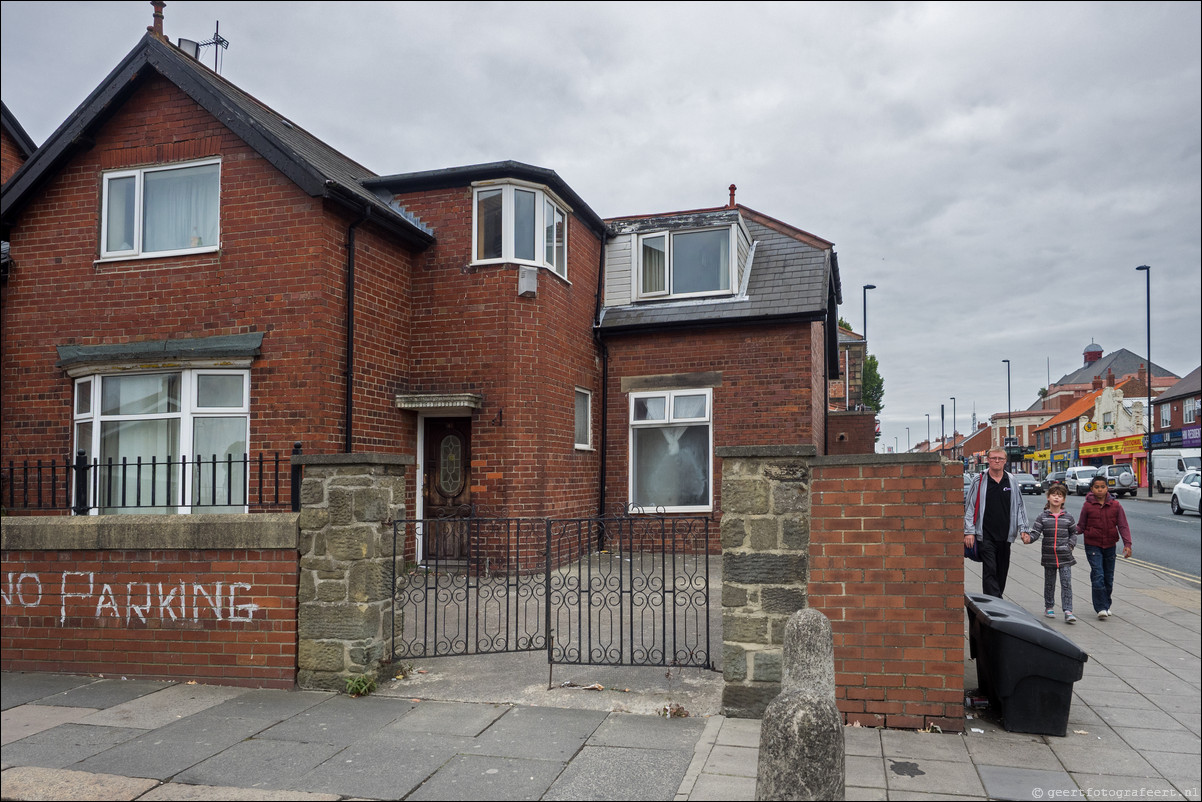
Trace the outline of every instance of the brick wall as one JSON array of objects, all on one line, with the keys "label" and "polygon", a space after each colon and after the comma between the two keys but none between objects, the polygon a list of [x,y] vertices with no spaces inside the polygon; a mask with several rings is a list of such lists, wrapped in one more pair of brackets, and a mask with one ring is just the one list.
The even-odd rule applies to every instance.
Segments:
[{"label": "brick wall", "polygon": [[21,151],[14,139],[10,137],[7,130],[0,129],[0,183],[7,182],[10,177],[20,168],[24,161]]},{"label": "brick wall", "polygon": [[[629,461],[629,394],[622,391],[622,381],[632,377],[711,372],[721,373],[721,383],[713,389],[713,441],[716,448],[759,444],[768,436],[775,442],[821,445],[824,434],[820,423],[825,405],[821,324],[721,328],[607,337],[610,359],[608,424],[610,445],[607,463],[606,496],[610,507],[620,507],[628,501]],[[714,459],[714,518],[721,515],[722,462]]]},{"label": "brick wall", "polygon": [[838,704],[847,721],[872,726],[923,728],[934,723],[946,731],[963,731],[963,595],[964,589],[961,523],[963,509],[961,465],[925,455],[890,456],[868,455],[861,457],[830,457],[816,460],[813,473],[808,602],[831,619],[834,636]]},{"label": "brick wall", "polygon": [[599,438],[600,370],[592,332],[600,254],[600,240],[578,217],[569,214],[567,281],[548,270],[539,269],[536,297],[517,297],[518,267],[510,264],[471,265],[472,195],[471,186],[400,195],[396,200],[438,232],[438,243],[421,256],[412,284],[413,331],[406,390],[413,393],[480,393],[485,403],[472,417],[472,500],[485,514],[499,516],[573,516],[589,514],[596,509],[598,450],[581,450],[574,447],[575,387],[592,391],[594,442]]},{"label": "brick wall", "polygon": [[[71,451],[71,380],[56,366],[56,345],[94,345],[263,331],[262,354],[251,367],[250,450],[289,453],[293,441],[303,441],[306,453],[334,453],[344,448],[346,229],[353,219],[309,196],[167,80],[149,77],[96,133],[95,146],[72,157],[23,212],[10,237],[16,267],[4,288],[3,422],[0,447],[6,458],[30,457],[61,458]],[[102,170],[221,155],[221,250],[213,253],[98,263]],[[412,316],[407,289],[414,256],[368,223],[357,230],[356,381],[356,446],[397,452],[413,446],[413,422],[391,406]]]},{"label": "brick wall", "polygon": [[828,412],[826,453],[833,455],[864,454],[874,453],[876,438],[875,430],[876,412],[844,412]]},{"label": "brick wall", "polygon": [[[65,544],[90,528],[120,525],[87,518],[6,519],[0,583],[3,606],[0,664],[5,671],[43,671],[205,682],[253,687],[292,688],[296,676],[298,563],[296,548],[225,547],[221,548],[64,548]],[[296,516],[240,516],[235,528],[276,527],[296,538]],[[225,516],[176,516],[158,532],[175,532],[192,524],[203,526]],[[49,548],[31,548],[29,543],[50,540]],[[136,516],[161,521],[172,516]],[[171,540],[162,536],[148,540],[161,543]],[[139,521],[137,528],[153,525],[151,521]],[[200,540],[186,545],[204,546]]]}]

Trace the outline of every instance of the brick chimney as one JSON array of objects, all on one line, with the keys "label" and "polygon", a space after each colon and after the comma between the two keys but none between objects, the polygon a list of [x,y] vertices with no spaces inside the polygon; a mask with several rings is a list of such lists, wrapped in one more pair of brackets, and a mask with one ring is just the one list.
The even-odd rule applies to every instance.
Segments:
[{"label": "brick chimney", "polygon": [[1146,365],[1141,363],[1137,373],[1137,379],[1139,383],[1145,387],[1149,387],[1150,385],[1147,378],[1147,369]]},{"label": "brick chimney", "polygon": [[153,18],[153,25],[146,28],[148,32],[161,39],[165,39],[163,24],[163,9],[166,4],[163,0],[151,0],[151,4],[154,9]]},{"label": "brick chimney", "polygon": [[1115,387],[1115,377],[1111,368],[1108,367],[1105,382],[1107,387],[1111,388]]},{"label": "brick chimney", "polygon": [[1103,381],[1101,375],[1094,375],[1092,382],[1092,390],[1095,391],[1099,390],[1103,388]]},{"label": "brick chimney", "polygon": [[737,189],[736,185],[732,183],[729,187],[729,199],[728,208],[735,208],[735,194]]}]

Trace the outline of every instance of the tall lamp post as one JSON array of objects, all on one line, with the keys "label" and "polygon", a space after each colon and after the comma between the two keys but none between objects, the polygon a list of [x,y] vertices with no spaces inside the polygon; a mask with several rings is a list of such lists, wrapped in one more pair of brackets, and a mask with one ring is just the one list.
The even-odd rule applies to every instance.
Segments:
[{"label": "tall lamp post", "polygon": [[923,413],[926,415],[927,423],[927,437],[928,453],[931,449],[931,445],[930,420],[930,413]]},{"label": "tall lamp post", "polygon": [[1146,373],[1147,391],[1145,436],[1146,436],[1148,498],[1153,497],[1153,485],[1154,481],[1152,463],[1152,450],[1151,433],[1153,425],[1153,419],[1151,406],[1152,384],[1152,364],[1150,356],[1150,326],[1151,322],[1150,301],[1150,265],[1140,265],[1135,270],[1144,272],[1146,279],[1146,354],[1147,366]]},{"label": "tall lamp post", "polygon": [[875,284],[867,284],[862,286],[863,304],[863,326],[864,330],[863,334],[865,342],[866,352],[867,353],[867,299],[867,290],[877,289]]},{"label": "tall lamp post", "polygon": [[1007,425],[1006,434],[1003,440],[1003,446],[1007,448],[1007,464],[1009,464],[1011,459],[1010,455],[1008,438],[1010,438],[1012,429],[1011,408],[1011,363],[1009,359],[1001,360],[1006,364],[1007,378]]},{"label": "tall lamp post", "polygon": [[956,433],[956,397],[949,397],[953,404],[952,429],[952,436],[953,442],[952,457],[956,459],[956,446],[957,442]]},{"label": "tall lamp post", "polygon": [[911,449],[911,444],[910,427],[905,427],[907,434],[907,454]]}]

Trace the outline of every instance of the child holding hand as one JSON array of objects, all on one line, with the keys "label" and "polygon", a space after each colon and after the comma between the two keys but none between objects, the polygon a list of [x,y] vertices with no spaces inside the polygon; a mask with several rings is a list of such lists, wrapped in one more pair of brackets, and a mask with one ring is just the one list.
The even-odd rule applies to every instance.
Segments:
[{"label": "child holding hand", "polygon": [[1059,576],[1063,611],[1066,623],[1075,624],[1077,620],[1072,611],[1073,603],[1071,580],[1071,566],[1076,563],[1073,553],[1079,532],[1075,518],[1063,508],[1068,494],[1066,487],[1059,483],[1053,483],[1047,491],[1047,504],[1032,524],[1029,537],[1024,536],[1024,541],[1030,543],[1043,537],[1041,561],[1045,571],[1044,594],[1046,617],[1055,618],[1054,600],[1056,581]]}]

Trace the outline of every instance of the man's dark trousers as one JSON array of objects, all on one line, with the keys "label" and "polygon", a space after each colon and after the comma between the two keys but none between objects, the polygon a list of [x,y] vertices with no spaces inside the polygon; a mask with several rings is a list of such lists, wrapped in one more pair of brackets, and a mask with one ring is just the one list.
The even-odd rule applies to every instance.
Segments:
[{"label": "man's dark trousers", "polygon": [[1002,598],[1007,579],[1010,562],[1011,550],[1011,543],[1005,540],[999,541],[979,536],[978,541],[978,552],[981,559],[982,592],[986,595]]}]

